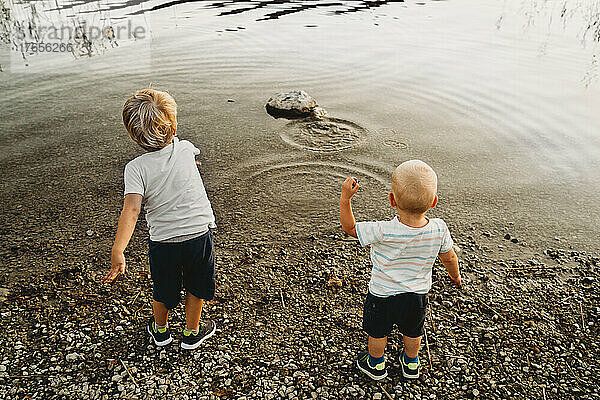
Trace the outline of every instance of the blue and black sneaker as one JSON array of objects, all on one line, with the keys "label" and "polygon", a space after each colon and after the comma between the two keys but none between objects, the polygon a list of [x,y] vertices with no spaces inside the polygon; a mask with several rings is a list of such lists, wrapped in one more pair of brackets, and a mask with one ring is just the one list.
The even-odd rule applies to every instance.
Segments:
[{"label": "blue and black sneaker", "polygon": [[169,330],[168,325],[163,328],[156,328],[156,324],[153,317],[148,321],[147,329],[149,333],[152,337],[155,344],[160,347],[170,344],[173,340]]},{"label": "blue and black sneaker", "polygon": [[408,379],[415,379],[419,378],[420,374],[419,370],[420,364],[420,360],[418,356],[413,359],[408,358],[404,351],[400,357],[400,362],[402,366],[402,372],[404,377]]},{"label": "blue and black sneaker", "polygon": [[216,325],[214,321],[210,320],[205,321],[200,323],[198,331],[191,331],[186,328],[184,332],[183,338],[180,346],[184,349],[194,349],[200,346],[200,344],[210,337],[215,333],[216,329]]},{"label": "blue and black sneaker", "polygon": [[385,360],[376,365],[372,366],[369,361],[369,355],[368,350],[359,354],[357,361],[357,365],[358,369],[365,373],[369,377],[374,380],[380,380],[386,378],[388,375],[385,365]]}]

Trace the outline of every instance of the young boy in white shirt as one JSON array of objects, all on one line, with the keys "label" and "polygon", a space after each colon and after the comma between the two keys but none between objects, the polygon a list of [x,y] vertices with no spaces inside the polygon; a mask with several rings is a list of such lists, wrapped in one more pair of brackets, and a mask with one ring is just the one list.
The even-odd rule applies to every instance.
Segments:
[{"label": "young boy in white shirt", "polygon": [[397,210],[397,216],[389,221],[363,222],[355,223],[350,200],[359,188],[357,178],[347,178],[342,185],[340,204],[341,223],[344,232],[359,239],[361,246],[371,245],[370,255],[373,266],[369,288],[363,311],[363,328],[368,335],[368,351],[358,354],[357,367],[374,380],[384,379],[387,375],[384,353],[388,336],[395,324],[403,335],[404,351],[400,357],[404,378],[418,379],[420,363],[418,354],[424,329],[425,313],[428,302],[427,295],[432,283],[432,269],[435,259],[439,257],[455,284],[461,284],[457,257],[453,249],[453,242],[445,222],[438,218],[428,219],[424,214],[437,203],[437,176],[430,166],[420,160],[412,160],[403,163],[396,168],[392,177],[392,191],[389,195],[390,204]]},{"label": "young boy in white shirt", "polygon": [[199,323],[204,300],[211,300],[215,293],[213,240],[211,228],[216,227],[215,220],[195,159],[200,152],[191,142],[177,139],[177,106],[172,96],[167,93],[146,88],[135,93],[126,102],[123,108],[123,122],[131,138],[143,148],[146,152],[128,163],[125,168],[124,179],[125,183],[124,202],[111,255],[111,269],[103,281],[111,281],[125,271],[125,259],[123,253],[133,233],[142,204],[144,205],[149,232],[149,256],[151,276],[153,281],[153,316],[148,323],[147,330],[157,346],[169,345],[173,341],[168,324],[168,314],[180,301],[182,285],[186,289],[185,302],[186,322],[181,347],[187,349],[194,349],[215,333],[216,325],[210,320]]}]

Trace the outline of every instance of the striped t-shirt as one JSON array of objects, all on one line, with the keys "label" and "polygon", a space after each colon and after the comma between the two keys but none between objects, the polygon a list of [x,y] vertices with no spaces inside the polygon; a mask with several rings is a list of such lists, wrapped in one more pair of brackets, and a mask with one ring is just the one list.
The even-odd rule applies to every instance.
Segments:
[{"label": "striped t-shirt", "polygon": [[452,249],[453,243],[448,227],[442,219],[436,218],[430,219],[424,227],[416,228],[405,225],[396,217],[390,221],[360,222],[356,224],[356,230],[361,246],[371,245],[370,255],[373,266],[369,289],[371,294],[382,297],[386,297],[401,293],[410,292],[424,294],[430,290],[432,282],[432,267],[438,254],[447,252]]}]

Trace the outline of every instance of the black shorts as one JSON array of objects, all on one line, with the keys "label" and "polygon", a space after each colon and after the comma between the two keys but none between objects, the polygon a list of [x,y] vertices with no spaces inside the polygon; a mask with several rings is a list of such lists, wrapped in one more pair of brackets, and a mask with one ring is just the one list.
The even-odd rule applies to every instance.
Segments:
[{"label": "black shorts", "polygon": [[388,297],[378,297],[368,293],[364,304],[363,317],[363,328],[370,337],[377,338],[387,337],[392,330],[395,323],[403,335],[414,338],[419,337],[423,335],[426,310],[428,299],[426,294],[407,293],[403,293]]},{"label": "black shorts", "polygon": [[151,275],[153,282],[153,300],[164,303],[168,310],[177,306],[181,298],[182,283],[185,289],[196,297],[207,300],[213,300],[215,291],[213,233],[210,231],[200,236],[180,243],[168,243],[149,241],[149,258]]}]

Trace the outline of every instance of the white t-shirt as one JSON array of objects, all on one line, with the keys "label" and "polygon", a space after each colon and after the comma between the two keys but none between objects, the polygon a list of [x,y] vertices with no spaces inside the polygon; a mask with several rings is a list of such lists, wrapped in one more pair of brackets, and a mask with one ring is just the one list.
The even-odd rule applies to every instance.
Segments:
[{"label": "white t-shirt", "polygon": [[210,228],[216,227],[214,215],[195,161],[195,156],[201,152],[191,143],[185,140],[180,141],[176,136],[172,143],[160,150],[146,153],[130,161],[125,167],[124,176],[125,187],[124,194],[136,193],[143,196],[142,203],[146,211],[146,219],[152,241],[162,241],[180,236],[195,234],[205,232]]},{"label": "white t-shirt", "polygon": [[447,252],[452,249],[453,243],[448,227],[442,219],[432,218],[424,227],[418,228],[410,227],[400,222],[396,217],[390,221],[360,222],[356,224],[357,236],[362,246],[371,245],[370,255],[373,266],[369,288],[371,294],[381,297],[386,297],[401,293],[410,292],[424,294],[430,290],[432,282],[432,268],[438,254]]}]

